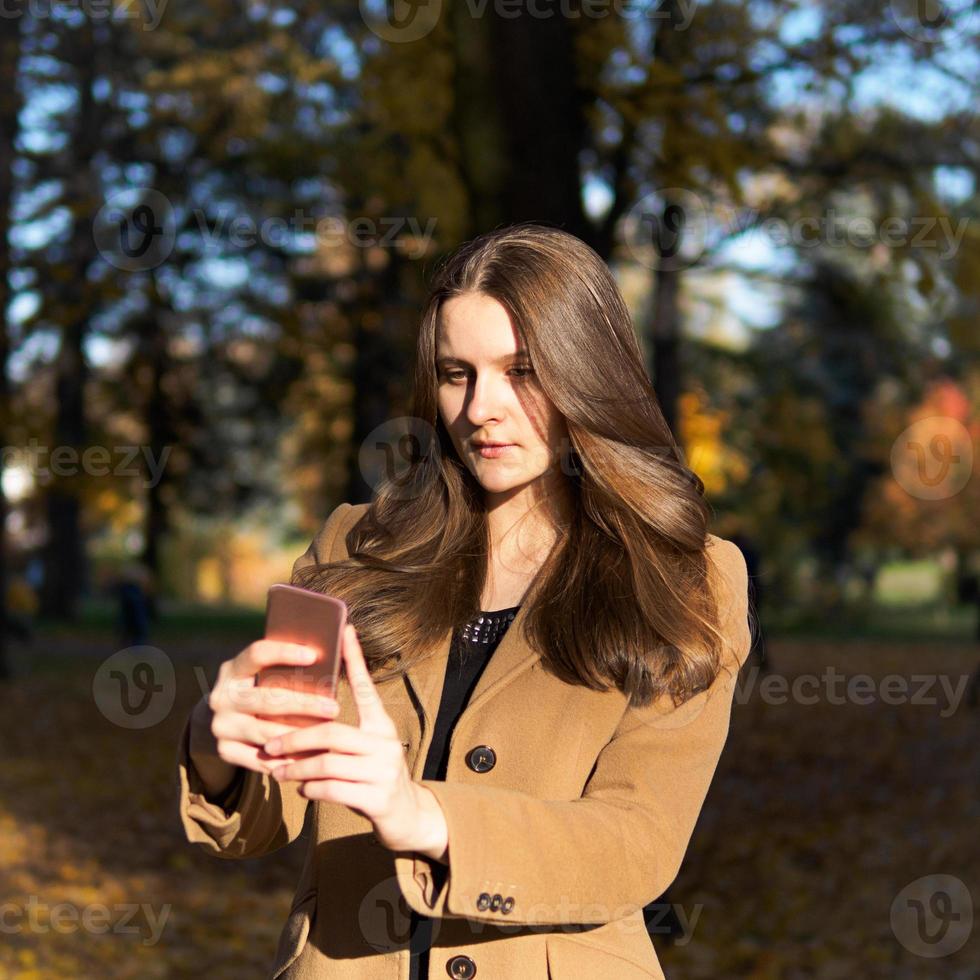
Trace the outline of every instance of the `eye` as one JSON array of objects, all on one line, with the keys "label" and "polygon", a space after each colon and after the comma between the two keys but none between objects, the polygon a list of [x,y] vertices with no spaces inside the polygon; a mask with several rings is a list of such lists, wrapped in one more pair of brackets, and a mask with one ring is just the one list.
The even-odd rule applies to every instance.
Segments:
[{"label": "eye", "polygon": [[[444,369],[442,373],[444,378],[451,383],[455,383],[461,380],[466,376],[467,372],[460,369]],[[522,367],[512,368],[510,372],[520,378],[525,378],[535,373],[532,367]]]}]

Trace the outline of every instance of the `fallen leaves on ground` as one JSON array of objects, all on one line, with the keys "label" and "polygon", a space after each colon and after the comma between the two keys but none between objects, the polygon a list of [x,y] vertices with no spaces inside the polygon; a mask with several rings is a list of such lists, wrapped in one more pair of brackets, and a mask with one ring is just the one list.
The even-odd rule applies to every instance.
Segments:
[{"label": "fallen leaves on ground", "polygon": [[[667,893],[687,931],[672,945],[657,935],[654,942],[669,980],[844,980],[972,979],[980,975],[979,939],[974,935],[957,953],[937,960],[915,956],[897,940],[889,920],[893,898],[912,880],[935,873],[953,874],[980,896],[980,797],[977,792],[979,709],[939,704],[832,703],[821,693],[813,705],[764,697],[746,667],[740,679],[730,736],[680,875]],[[187,649],[168,649],[178,668],[178,696],[165,721],[145,730],[123,730],[100,715],[91,693],[92,675],[100,660],[87,648],[70,670],[30,674],[0,687],[5,753],[0,772],[0,892],[7,914],[0,952],[0,975],[6,980],[182,977],[237,980],[267,975],[301,868],[305,839],[260,860],[218,860],[187,844],[177,819],[175,750],[185,718],[202,693],[192,663],[205,664],[212,678],[219,659]],[[770,643],[770,663],[788,682],[832,668],[847,676],[945,674],[953,680],[974,668],[975,653],[967,647],[923,644],[819,643]]]}]

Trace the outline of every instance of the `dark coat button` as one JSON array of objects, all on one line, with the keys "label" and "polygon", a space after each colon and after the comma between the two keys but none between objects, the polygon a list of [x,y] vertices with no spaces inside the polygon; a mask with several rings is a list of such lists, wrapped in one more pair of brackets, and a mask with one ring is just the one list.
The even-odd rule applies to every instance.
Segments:
[{"label": "dark coat button", "polygon": [[510,912],[514,905],[514,898],[511,896],[507,896],[504,900],[500,910],[502,913],[506,914]]},{"label": "dark coat button", "polygon": [[468,754],[466,758],[467,765],[474,771],[480,773],[486,772],[490,770],[494,767],[496,760],[496,756],[494,751],[489,745],[479,745],[472,749]]},{"label": "dark coat button", "polygon": [[491,896],[485,892],[479,895],[476,904],[478,909],[482,911],[487,909],[490,905],[491,901]]},{"label": "dark coat button", "polygon": [[502,901],[502,896],[498,893],[493,895],[490,906],[491,911],[497,911],[501,907]]},{"label": "dark coat button", "polygon": [[448,975],[456,980],[468,980],[476,975],[476,964],[471,958],[465,955],[458,955],[451,958],[447,961],[446,967]]}]

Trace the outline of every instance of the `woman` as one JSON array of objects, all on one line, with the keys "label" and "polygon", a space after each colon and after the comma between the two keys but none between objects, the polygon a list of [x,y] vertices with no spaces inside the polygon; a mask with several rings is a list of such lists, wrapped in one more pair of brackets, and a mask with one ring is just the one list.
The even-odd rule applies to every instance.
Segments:
[{"label": "woman", "polygon": [[[439,268],[419,331],[413,416],[432,427],[402,473],[380,485],[371,504],[337,506],[294,567],[291,582],[345,599],[351,623],[344,640],[345,673],[335,703],[254,684],[255,673],[271,663],[302,663],[299,646],[258,641],[221,666],[215,689],[194,709],[178,757],[181,820],[188,839],[221,858],[255,857],[293,841],[311,818],[306,862],[270,975],[298,980],[434,977],[584,980],[662,977],[641,910],[666,890],[678,871],[726,738],[737,671],[750,647],[746,565],[735,545],[707,532],[709,513],[700,479],[686,466],[657,405],[625,304],[607,267],[585,243],[555,228],[526,224],[495,231],[463,246]],[[316,716],[316,724],[292,729],[262,717],[295,710]]]}]

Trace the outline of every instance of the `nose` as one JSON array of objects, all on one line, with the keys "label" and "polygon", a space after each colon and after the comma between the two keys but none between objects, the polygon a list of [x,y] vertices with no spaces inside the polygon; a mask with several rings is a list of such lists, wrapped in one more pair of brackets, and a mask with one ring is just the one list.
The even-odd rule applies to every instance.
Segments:
[{"label": "nose", "polygon": [[488,374],[477,377],[472,386],[466,407],[467,418],[471,425],[478,428],[484,425],[488,419],[500,419],[504,413],[504,406],[509,388],[505,379],[501,377],[494,377]]}]

